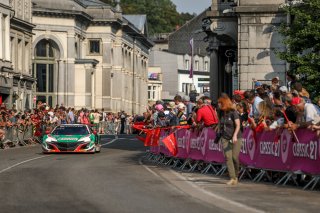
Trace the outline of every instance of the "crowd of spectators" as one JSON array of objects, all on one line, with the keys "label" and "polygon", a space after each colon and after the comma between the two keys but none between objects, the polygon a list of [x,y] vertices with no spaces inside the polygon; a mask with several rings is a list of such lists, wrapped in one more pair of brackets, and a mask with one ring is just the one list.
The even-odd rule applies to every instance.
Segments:
[{"label": "crowd of spectators", "polygon": [[[304,88],[300,82],[297,82],[293,76],[288,76],[288,86],[280,86],[278,77],[274,78],[271,85],[263,84],[259,81],[254,82],[254,89],[245,91],[235,91],[231,99],[233,104],[233,108],[239,114],[241,122],[241,130],[245,127],[249,126],[256,131],[267,131],[279,128],[287,128],[291,130],[295,130],[299,128],[307,128],[311,130],[316,131],[320,134],[320,110],[319,106],[311,101],[308,91]],[[149,128],[158,127],[164,127],[185,125],[189,125],[193,128],[197,128],[210,127],[217,128],[221,114],[218,104],[218,100],[212,100],[207,96],[203,96],[195,100],[190,100],[189,96],[182,97],[177,94],[172,102],[168,102],[158,101],[144,113],[144,122]],[[222,97],[227,95],[222,93]]]},{"label": "crowd of spectators", "polygon": [[15,128],[18,132],[22,133],[26,131],[28,127],[32,126],[32,132],[34,137],[28,141],[19,140],[19,145],[26,145],[26,144],[38,142],[46,131],[52,129],[54,126],[62,124],[89,124],[97,133],[104,134],[130,134],[132,130],[131,126],[135,115],[130,116],[123,111],[118,113],[105,112],[104,109],[98,111],[97,109],[93,110],[85,109],[76,110],[70,107],[68,108],[63,105],[64,104],[58,105],[54,108],[48,106],[44,103],[38,103],[37,108],[32,110],[26,110],[23,112],[19,112],[14,109],[7,109],[3,104],[0,108],[0,148],[5,148],[13,145],[7,137],[8,129]]}]

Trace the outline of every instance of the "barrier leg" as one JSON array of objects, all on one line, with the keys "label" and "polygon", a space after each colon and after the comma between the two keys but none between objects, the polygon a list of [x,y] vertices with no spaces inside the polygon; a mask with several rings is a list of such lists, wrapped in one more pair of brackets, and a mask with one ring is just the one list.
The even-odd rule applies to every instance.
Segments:
[{"label": "barrier leg", "polygon": [[146,159],[150,161],[155,155],[154,153],[150,152],[145,156]]},{"label": "barrier leg", "polygon": [[148,159],[152,153],[148,151],[147,151],[145,155],[144,154],[143,158]]},{"label": "barrier leg", "polygon": [[302,189],[305,190],[309,188],[309,186],[313,185],[312,186],[311,189],[312,191],[320,180],[320,176],[316,176],[312,178],[311,181]]},{"label": "barrier leg", "polygon": [[222,165],[222,167],[220,169],[216,174],[217,176],[221,176],[226,172],[227,168],[227,166],[226,165]]},{"label": "barrier leg", "polygon": [[265,177],[270,181],[272,181],[272,178],[271,178],[266,170],[261,170],[259,174],[252,180],[255,182],[260,182],[261,181],[263,177]]},{"label": "barrier leg", "polygon": [[194,164],[195,165],[190,165],[191,168],[187,171],[189,172],[193,172],[199,164],[201,162],[197,160]]},{"label": "barrier leg", "polygon": [[182,164],[183,163],[179,160],[181,159],[176,158],[174,161],[173,166],[172,164],[171,168],[176,168],[180,165],[178,164]]},{"label": "barrier leg", "polygon": [[240,173],[239,172],[240,176],[239,174],[239,180],[240,180],[245,176],[243,175],[247,175],[251,181],[253,179],[249,171],[249,168],[245,167],[242,167]]},{"label": "barrier leg", "polygon": [[209,171],[212,169],[214,174],[218,173],[217,172],[217,171],[213,164],[209,163],[201,172],[202,174],[206,174],[210,172]]},{"label": "barrier leg", "polygon": [[276,185],[280,185],[283,181],[283,185],[282,183],[283,186],[287,185],[288,181],[291,179],[297,187],[298,186],[299,186],[298,182],[295,180],[294,176],[295,174],[291,172],[287,172],[276,184]]},{"label": "barrier leg", "polygon": [[161,156],[158,162],[158,165],[163,164],[163,163],[166,159],[166,156]]},{"label": "barrier leg", "polygon": [[188,166],[189,167],[189,171],[192,167],[191,161],[193,160],[189,159],[188,159],[186,160],[185,161],[181,167],[178,169],[183,170]]},{"label": "barrier leg", "polygon": [[172,156],[164,165],[168,166],[169,165],[170,166],[173,161],[173,160]]}]

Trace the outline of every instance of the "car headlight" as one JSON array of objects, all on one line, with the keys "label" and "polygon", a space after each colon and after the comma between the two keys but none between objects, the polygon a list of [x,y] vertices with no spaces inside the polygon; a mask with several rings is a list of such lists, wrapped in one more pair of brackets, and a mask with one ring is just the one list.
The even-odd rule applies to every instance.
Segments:
[{"label": "car headlight", "polygon": [[45,141],[45,142],[49,143],[53,142],[57,142],[58,141],[54,138],[49,136]]},{"label": "car headlight", "polygon": [[91,142],[91,141],[90,137],[86,136],[86,137],[81,138],[77,141],[79,142],[83,142],[87,143]]}]

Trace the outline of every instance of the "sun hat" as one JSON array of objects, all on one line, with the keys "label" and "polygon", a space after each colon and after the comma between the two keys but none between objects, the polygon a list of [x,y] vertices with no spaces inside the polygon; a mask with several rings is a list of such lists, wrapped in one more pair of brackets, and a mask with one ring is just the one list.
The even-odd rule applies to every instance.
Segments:
[{"label": "sun hat", "polygon": [[280,91],[285,93],[289,91],[288,90],[286,86],[281,86],[279,89]]},{"label": "sun hat", "polygon": [[175,108],[175,102],[172,102],[172,101],[168,103],[167,108],[171,109]]},{"label": "sun hat", "polygon": [[179,108],[177,109],[184,109],[185,107],[186,106],[182,103],[179,103],[177,107]]}]

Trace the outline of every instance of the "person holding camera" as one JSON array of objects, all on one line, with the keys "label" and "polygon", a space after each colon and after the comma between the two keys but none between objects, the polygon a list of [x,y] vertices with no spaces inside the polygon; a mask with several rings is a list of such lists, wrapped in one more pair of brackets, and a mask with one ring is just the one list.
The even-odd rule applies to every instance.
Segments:
[{"label": "person holding camera", "polygon": [[231,100],[228,96],[224,95],[218,99],[218,105],[222,113],[220,121],[220,132],[221,138],[220,140],[223,146],[226,163],[228,170],[230,179],[227,183],[227,185],[238,185],[238,175],[240,166],[239,157],[240,151],[242,144],[242,135],[240,129],[241,124],[240,123],[240,118],[238,112],[234,108],[233,104]]}]

